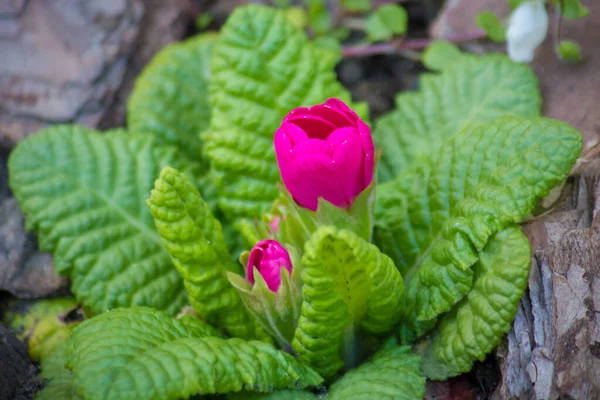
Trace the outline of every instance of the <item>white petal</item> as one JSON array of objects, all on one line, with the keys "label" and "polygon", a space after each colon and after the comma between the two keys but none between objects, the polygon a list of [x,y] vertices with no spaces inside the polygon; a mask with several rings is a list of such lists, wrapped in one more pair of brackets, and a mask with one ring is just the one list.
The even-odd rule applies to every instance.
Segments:
[{"label": "white petal", "polygon": [[510,18],[509,25],[507,32],[507,50],[510,58],[519,62],[531,62],[536,48],[543,42],[547,34],[548,26],[548,15],[544,3],[539,0],[536,0],[523,3],[514,10]]}]

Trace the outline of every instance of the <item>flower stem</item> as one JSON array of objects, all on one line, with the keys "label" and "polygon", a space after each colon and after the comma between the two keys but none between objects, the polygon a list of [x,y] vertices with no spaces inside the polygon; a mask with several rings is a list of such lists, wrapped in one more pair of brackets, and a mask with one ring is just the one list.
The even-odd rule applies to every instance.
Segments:
[{"label": "flower stem", "polygon": [[345,369],[348,370],[352,369],[356,367],[360,364],[359,353],[357,346],[359,344],[356,337],[355,328],[353,323],[350,323],[346,329],[344,340],[344,361]]},{"label": "flower stem", "polygon": [[[384,43],[368,45],[346,46],[342,48],[343,57],[346,58],[371,56],[381,54],[397,54],[407,50],[422,50],[437,39],[413,39],[411,40],[397,40]],[[482,28],[471,32],[458,34],[444,38],[444,40],[454,43],[458,43],[480,39],[486,36],[485,32]]]}]

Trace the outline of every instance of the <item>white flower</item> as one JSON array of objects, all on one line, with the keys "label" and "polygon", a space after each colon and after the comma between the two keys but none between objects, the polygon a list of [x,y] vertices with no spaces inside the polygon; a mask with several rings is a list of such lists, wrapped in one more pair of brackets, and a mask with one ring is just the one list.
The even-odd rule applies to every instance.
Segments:
[{"label": "white flower", "polygon": [[548,15],[543,1],[539,0],[534,0],[523,3],[516,8],[511,15],[507,32],[507,49],[509,57],[513,60],[519,62],[532,62],[535,50],[544,40],[547,34],[548,26]]}]

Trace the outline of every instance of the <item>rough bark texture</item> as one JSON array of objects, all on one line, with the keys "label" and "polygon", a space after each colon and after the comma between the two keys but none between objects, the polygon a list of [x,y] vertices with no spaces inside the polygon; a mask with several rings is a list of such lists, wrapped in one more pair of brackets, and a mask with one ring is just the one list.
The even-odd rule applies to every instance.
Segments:
[{"label": "rough bark texture", "polygon": [[495,398],[548,399],[562,398],[589,399],[600,398],[600,220],[598,214],[600,203],[600,158],[579,165],[576,173],[565,186],[564,195],[556,210],[546,216],[525,225],[524,230],[531,242],[534,253],[528,291],[520,306],[513,328],[509,333],[505,344],[498,349],[503,379],[495,394]]},{"label": "rough bark texture", "polygon": [[37,373],[37,369],[28,357],[26,345],[19,341],[0,324],[0,399],[21,400],[28,400],[33,398],[35,393],[41,388],[42,384],[40,380],[36,377]]}]

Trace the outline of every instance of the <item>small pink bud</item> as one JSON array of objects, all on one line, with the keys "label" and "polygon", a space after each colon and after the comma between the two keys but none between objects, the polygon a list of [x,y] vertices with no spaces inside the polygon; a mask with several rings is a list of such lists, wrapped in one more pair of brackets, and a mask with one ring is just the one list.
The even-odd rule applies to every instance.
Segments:
[{"label": "small pink bud", "polygon": [[279,225],[281,218],[281,216],[275,216],[269,224],[273,232],[276,233],[278,232]]},{"label": "small pink bud", "polygon": [[356,197],[372,182],[374,167],[374,146],[370,129],[348,106],[338,99],[329,99],[324,103],[308,108],[296,108],[285,117],[279,129],[275,132],[274,145],[278,164],[283,182],[297,203],[316,212],[319,196],[337,206],[345,208],[349,208]]},{"label": "small pink bud", "polygon": [[292,263],[288,251],[278,242],[274,240],[263,240],[256,244],[250,252],[247,264],[246,273],[247,280],[254,285],[253,269],[256,268],[265,281],[269,289],[274,292],[277,292],[281,283],[280,279],[281,267],[285,267],[291,275],[292,269]]}]

